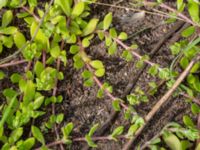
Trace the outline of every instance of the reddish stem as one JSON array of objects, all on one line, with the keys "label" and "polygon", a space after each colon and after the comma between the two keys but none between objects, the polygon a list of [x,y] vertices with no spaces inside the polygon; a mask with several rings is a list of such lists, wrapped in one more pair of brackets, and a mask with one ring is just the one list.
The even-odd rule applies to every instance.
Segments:
[{"label": "reddish stem", "polygon": [[25,60],[20,60],[18,61],[12,61],[12,62],[0,65],[0,68],[3,68],[13,66],[20,64],[27,63],[29,61]]},{"label": "reddish stem", "polygon": [[195,23],[189,18],[183,14],[179,12],[174,9],[163,3],[159,5],[159,6],[168,10],[174,13],[176,13],[176,14],[187,22],[195,26],[197,26],[197,24]]},{"label": "reddish stem", "polygon": [[[114,101],[118,99],[118,98],[113,96],[107,89],[104,89],[105,92],[107,96],[109,96],[112,101]],[[101,88],[102,90],[103,86],[103,85],[100,81],[96,76],[93,76],[94,81],[96,82],[100,89]],[[88,69],[89,70],[92,72],[93,72],[93,70],[89,64],[87,63],[86,62],[86,66]],[[121,102],[120,105],[126,110],[128,110],[128,106],[127,106]]]},{"label": "reddish stem", "polygon": [[[132,50],[132,48],[126,45],[120,40],[116,38],[114,38],[115,41],[125,49],[128,50]],[[136,51],[131,51],[132,54],[139,59],[142,59],[142,56],[135,52]],[[150,62],[152,61],[146,60],[144,60],[144,62],[150,65],[151,66],[153,66],[157,64]],[[159,69],[160,69],[160,68],[159,67]]]},{"label": "reddish stem", "polygon": [[27,7],[23,6],[21,8],[30,14],[31,14],[39,23],[40,19],[36,14],[35,16],[34,12],[31,12]]},{"label": "reddish stem", "polygon": [[42,52],[42,59],[43,65],[45,68],[46,64],[46,53],[44,49]]},{"label": "reddish stem", "polygon": [[[110,140],[114,140],[108,136],[102,136],[100,137],[91,137],[93,141],[101,141]],[[47,148],[61,144],[65,144],[65,141],[61,140],[58,140],[60,141],[57,141],[47,144],[46,147],[49,147]],[[88,141],[84,138],[86,137],[81,137],[79,138],[75,138],[71,140],[74,142],[86,142]],[[119,139],[126,139],[126,137],[122,135],[117,137]],[[35,150],[40,150],[40,148],[36,148]]]},{"label": "reddish stem", "polygon": [[200,100],[197,99],[188,95],[184,93],[180,93],[180,95],[181,95],[192,100],[192,101],[200,106]]},{"label": "reddish stem", "polygon": [[[117,98],[110,93],[107,89],[104,89],[105,92],[107,96],[109,96],[112,101],[114,101],[118,99],[119,98]],[[98,78],[94,75],[93,78],[94,80],[101,89],[103,88],[103,85]],[[80,47],[80,51],[84,52],[85,53],[84,47],[82,45],[80,38],[78,38],[78,44]],[[92,72],[93,72],[93,69],[92,68],[88,62],[85,62],[86,66],[88,69],[89,70]],[[126,110],[130,109],[127,107],[129,106],[127,106],[121,102],[120,101],[120,105]]]}]

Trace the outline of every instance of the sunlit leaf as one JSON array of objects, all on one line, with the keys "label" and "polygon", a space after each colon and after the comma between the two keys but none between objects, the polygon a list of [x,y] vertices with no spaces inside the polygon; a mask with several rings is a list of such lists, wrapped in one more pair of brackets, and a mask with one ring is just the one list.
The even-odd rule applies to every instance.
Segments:
[{"label": "sunlit leaf", "polygon": [[13,18],[13,14],[11,10],[7,10],[3,15],[2,20],[2,27],[7,27],[5,26],[9,25]]},{"label": "sunlit leaf", "polygon": [[103,23],[103,29],[106,30],[110,27],[110,25],[112,22],[112,13],[108,13],[104,18]]},{"label": "sunlit leaf", "polygon": [[32,126],[31,129],[31,131],[33,135],[38,141],[44,145],[45,143],[44,137],[42,133],[38,127],[34,126]]}]

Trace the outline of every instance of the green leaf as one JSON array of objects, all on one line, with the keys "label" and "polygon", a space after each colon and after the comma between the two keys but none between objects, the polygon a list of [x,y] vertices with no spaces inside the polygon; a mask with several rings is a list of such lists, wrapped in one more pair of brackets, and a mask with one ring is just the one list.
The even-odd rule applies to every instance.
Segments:
[{"label": "green leaf", "polygon": [[85,38],[82,40],[82,44],[84,48],[88,47],[90,44],[90,42],[88,38]]},{"label": "green leaf", "polygon": [[75,18],[76,17],[77,17],[83,13],[85,4],[83,4],[85,3],[81,1],[77,3],[73,9],[72,12],[71,16]]},{"label": "green leaf", "polygon": [[126,61],[131,61],[133,58],[133,56],[129,50],[124,50],[122,54],[122,56],[125,60],[126,58]]},{"label": "green leaf", "polygon": [[194,84],[196,81],[196,77],[194,75],[190,74],[187,76],[187,82],[191,84]]},{"label": "green leaf", "polygon": [[23,144],[23,147],[27,150],[29,150],[34,146],[35,142],[35,138],[31,137],[31,138],[26,139]]},{"label": "green leaf", "polygon": [[44,69],[44,67],[43,63],[42,63],[39,61],[38,60],[35,64],[34,69],[35,74],[36,72],[37,77],[40,77],[40,75]]},{"label": "green leaf", "polygon": [[4,28],[0,28],[0,34],[10,35],[14,34],[17,30],[17,28],[13,26],[11,26]]},{"label": "green leaf", "polygon": [[22,78],[22,76],[20,74],[16,73],[12,74],[12,76],[10,78],[12,83],[18,83]]},{"label": "green leaf", "polygon": [[196,104],[192,104],[191,106],[191,110],[194,115],[198,115],[196,114],[200,113],[200,107]]},{"label": "green leaf", "polygon": [[190,71],[192,73],[196,73],[198,70],[200,66],[200,63],[198,62],[194,64]]},{"label": "green leaf", "polygon": [[130,125],[132,126],[130,127],[126,136],[129,137],[133,137],[135,133],[139,127],[139,125],[137,124],[132,124],[134,125]]},{"label": "green leaf", "polygon": [[97,98],[102,98],[104,93],[104,90],[103,89],[99,89],[97,93]]},{"label": "green leaf", "polygon": [[94,132],[96,131],[99,126],[98,122],[97,124],[94,124],[91,128],[88,134],[90,137],[93,136]]},{"label": "green leaf", "polygon": [[26,87],[24,93],[23,101],[25,105],[28,105],[31,101],[31,99],[32,101],[35,95],[35,83],[34,85],[33,81],[29,80],[30,81],[27,81]]},{"label": "green leaf", "polygon": [[111,36],[106,36],[105,39],[106,46],[108,47],[112,44],[112,40]]},{"label": "green leaf", "polygon": [[84,62],[80,59],[76,60],[74,63],[74,67],[77,69],[79,69],[83,67],[84,66]]},{"label": "green leaf", "polygon": [[178,137],[173,134],[171,132],[169,135],[163,136],[163,138],[165,142],[170,148],[172,150],[182,150],[181,143],[179,139],[177,138]]},{"label": "green leaf", "polygon": [[177,0],[177,9],[180,10],[180,8],[181,8],[183,4],[183,0]]},{"label": "green leaf", "polygon": [[189,116],[185,115],[184,117],[183,115],[183,121],[186,126],[194,128],[195,126],[193,122]]},{"label": "green leaf", "polygon": [[144,61],[141,59],[136,62],[136,67],[137,69],[141,69],[144,65]]},{"label": "green leaf", "polygon": [[76,45],[72,45],[70,48],[70,52],[71,54],[75,54],[79,52],[80,48],[80,47]]},{"label": "green leaf", "polygon": [[6,6],[6,5],[8,1],[9,0],[1,0],[0,3],[0,9],[1,11],[2,7]]},{"label": "green leaf", "polygon": [[180,43],[176,43],[178,42],[174,43],[174,44],[170,46],[170,48],[172,55],[176,55],[180,52],[181,48],[181,47]]},{"label": "green leaf", "polygon": [[117,33],[115,28],[111,28],[110,30],[109,28],[109,35],[113,38],[117,38]]},{"label": "green leaf", "polygon": [[76,35],[74,34],[73,34],[67,39],[67,43],[72,44],[76,43],[77,39]]},{"label": "green leaf", "polygon": [[164,68],[160,70],[159,73],[159,77],[162,79],[168,79],[170,76],[170,72],[168,68]]},{"label": "green leaf", "polygon": [[68,138],[68,137],[72,131],[74,127],[73,123],[71,122],[69,123],[63,127],[61,129],[64,137],[63,137],[66,141]]},{"label": "green leaf", "polygon": [[98,36],[100,40],[103,40],[105,36],[104,33],[105,32],[99,31],[98,32]]},{"label": "green leaf", "polygon": [[44,96],[38,96],[40,97],[36,98],[33,104],[33,109],[36,110],[39,108],[40,108],[44,101]]},{"label": "green leaf", "polygon": [[117,37],[121,40],[126,40],[128,37],[126,33],[125,32],[121,32],[119,36]]},{"label": "green leaf", "polygon": [[156,65],[154,65],[150,67],[148,71],[148,73],[152,75],[153,76],[155,76],[158,72],[158,66]]},{"label": "green leaf", "polygon": [[23,128],[21,127],[19,128],[18,128],[12,131],[12,132],[8,140],[9,140],[9,143],[14,143],[22,136],[23,132]]},{"label": "green leaf", "polygon": [[198,23],[199,21],[199,4],[194,0],[188,0],[188,10],[191,17],[193,21]]},{"label": "green leaf", "polygon": [[109,28],[112,22],[112,13],[111,12],[109,13],[104,17],[103,24],[103,29],[106,30]]},{"label": "green leaf", "polygon": [[83,36],[86,36],[92,33],[93,33],[96,28],[97,24],[99,20],[95,18],[91,19],[87,25],[83,30]]},{"label": "green leaf", "polygon": [[5,26],[9,25],[13,18],[13,14],[11,10],[7,10],[3,15],[2,20],[2,27],[7,27]]},{"label": "green leaf", "polygon": [[130,104],[131,105],[135,105],[140,103],[139,99],[138,98],[135,94],[130,94],[132,95],[127,95],[127,99]]},{"label": "green leaf", "polygon": [[110,135],[112,139],[116,140],[117,136],[121,135],[123,133],[124,129],[124,127],[122,126],[118,126],[120,127],[115,128],[111,135]]},{"label": "green leaf", "polygon": [[191,26],[187,28],[181,33],[182,36],[186,38],[192,35],[195,31],[195,27],[193,26]]},{"label": "green leaf", "polygon": [[93,68],[98,69],[104,68],[104,67],[103,63],[99,60],[94,60],[90,62],[90,64]]},{"label": "green leaf", "polygon": [[155,138],[157,139],[153,139],[151,142],[151,144],[157,144],[161,142],[161,139],[159,138]]},{"label": "green leaf", "polygon": [[6,120],[8,119],[13,107],[17,100],[17,98],[16,100],[17,94],[15,94],[10,101],[3,114],[0,121],[0,131],[1,129],[0,135],[1,133],[0,138],[3,134],[3,127]]},{"label": "green leaf", "polygon": [[45,142],[44,137],[42,133],[39,128],[35,126],[31,126],[31,131],[33,135],[38,141],[44,145],[45,145]]},{"label": "green leaf", "polygon": [[111,55],[115,54],[116,50],[117,50],[117,46],[116,42],[112,42],[112,43],[108,49],[108,54]]},{"label": "green leaf", "polygon": [[14,90],[9,88],[8,89],[4,89],[3,91],[3,95],[9,100],[10,103],[10,99],[11,99],[18,93]]},{"label": "green leaf", "polygon": [[0,71],[0,80],[4,79],[5,75],[3,71]]},{"label": "green leaf", "polygon": [[26,43],[26,40],[24,36],[21,32],[17,32],[15,33],[13,39],[14,37],[14,42],[18,49],[22,48]]},{"label": "green leaf", "polygon": [[93,78],[90,78],[84,81],[84,86],[89,87],[91,87],[94,83]]},{"label": "green leaf", "polygon": [[2,41],[5,47],[6,46],[7,48],[11,48],[13,45],[13,36],[3,36],[2,39]]},{"label": "green leaf", "polygon": [[37,0],[28,0],[29,6],[32,7],[36,7],[37,5]]},{"label": "green leaf", "polygon": [[120,104],[120,100],[114,100],[113,102],[112,100],[112,105],[115,111],[120,111],[121,109]]},{"label": "green leaf", "polygon": [[87,79],[92,77],[92,73],[90,71],[86,70],[85,69],[82,73],[82,77],[85,79]]},{"label": "green leaf", "polygon": [[188,66],[189,62],[188,58],[186,57],[182,57],[180,61],[180,66],[184,69]]},{"label": "green leaf", "polygon": [[36,42],[40,43],[45,47],[46,47],[48,43],[48,39],[45,35],[43,31],[40,29],[38,29],[38,24],[35,22],[34,21],[31,25],[30,30],[31,37],[33,38],[33,37],[36,33],[35,40]]},{"label": "green leaf", "polygon": [[95,74],[97,77],[101,77],[104,76],[105,72],[105,69],[104,68],[99,68],[101,69],[97,69],[95,72]]},{"label": "green leaf", "polygon": [[63,121],[64,117],[64,114],[60,113],[62,114],[58,114],[56,117],[56,123],[59,124]]},{"label": "green leaf", "polygon": [[191,143],[187,140],[182,140],[181,142],[182,150],[188,150],[186,149],[191,148],[192,144],[193,143]]},{"label": "green leaf", "polygon": [[86,134],[85,139],[90,147],[96,148],[97,146],[92,140],[92,139],[88,134],[87,136]]},{"label": "green leaf", "polygon": [[69,17],[71,13],[71,1],[69,0],[56,0],[55,3],[60,6],[65,14]]},{"label": "green leaf", "polygon": [[53,47],[50,51],[51,56],[54,58],[58,58],[60,54],[60,47],[58,46],[54,46],[56,47]]}]

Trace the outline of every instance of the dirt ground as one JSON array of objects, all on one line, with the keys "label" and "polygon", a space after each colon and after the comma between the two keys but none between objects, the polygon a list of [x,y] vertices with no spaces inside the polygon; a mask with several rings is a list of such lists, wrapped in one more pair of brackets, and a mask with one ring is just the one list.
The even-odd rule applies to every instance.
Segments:
[{"label": "dirt ground", "polygon": [[[58,94],[61,94],[64,98],[62,105],[56,104],[56,113],[61,112],[65,114],[65,122],[73,122],[75,127],[73,135],[80,137],[84,136],[89,131],[89,127],[93,124],[98,123],[103,124],[111,113],[112,107],[111,102],[108,97],[101,99],[96,98],[98,87],[96,86],[89,88],[84,87],[81,75],[82,70],[77,71],[73,68],[73,64],[69,55],[67,68],[63,67],[61,69],[64,73],[65,79],[58,84]],[[141,54],[149,54],[154,47],[165,34],[173,27],[173,23],[169,24],[163,23],[166,18],[157,16],[145,14],[145,16],[138,19],[138,20],[133,16],[137,16],[136,12],[127,9],[127,10],[111,7],[97,5],[93,5],[94,16],[101,18],[108,12],[113,12],[113,27],[116,27],[118,31],[125,31],[130,37],[126,43],[129,45],[135,43],[139,45],[138,52]],[[122,49],[118,49],[118,53],[111,57],[106,53],[106,49],[103,43],[97,40],[94,40],[92,46],[87,51],[90,56],[94,59],[99,59],[103,61],[106,67],[106,76],[100,80],[109,82],[113,86],[114,96],[119,97],[123,94],[124,90],[129,82],[131,77],[136,76],[139,70],[135,66],[135,61],[127,62],[119,58],[119,55]],[[151,121],[147,127],[137,139],[134,144],[135,145],[141,144],[153,137],[157,133],[168,123],[172,121],[176,121],[181,122],[183,114],[190,114],[190,107],[182,97],[172,97],[168,103],[164,105]],[[154,96],[149,96],[149,103],[143,103],[135,107],[137,111],[141,116],[145,116],[159,99],[165,93],[167,89],[165,85],[162,85]],[[169,46],[170,37],[162,46],[152,61],[160,64],[161,67],[169,66],[173,59],[173,57],[170,53]],[[120,150],[125,142],[125,141],[114,142],[108,141],[98,142],[98,150]],[[148,81],[154,81],[159,82],[159,79],[154,78],[147,74],[147,69],[142,74],[134,87],[139,87],[147,92],[148,88]],[[8,68],[3,70],[8,76],[15,72],[23,72],[25,65],[19,65],[17,66]],[[126,124],[122,117],[122,114],[119,114],[114,124],[105,135],[109,134],[115,126]],[[82,149],[87,143],[74,143],[70,149],[77,150]],[[9,78],[0,82],[1,89],[9,87]],[[125,0],[117,4],[121,6],[132,7],[131,1]],[[49,113],[40,118],[43,121],[47,120],[47,116],[51,114],[51,108],[49,105]],[[46,136],[47,142],[51,140],[55,136],[48,133]],[[117,1],[111,0],[102,0],[101,2],[113,4]],[[41,125],[39,120],[34,123],[40,125]],[[1,57],[5,57],[5,53]]]}]

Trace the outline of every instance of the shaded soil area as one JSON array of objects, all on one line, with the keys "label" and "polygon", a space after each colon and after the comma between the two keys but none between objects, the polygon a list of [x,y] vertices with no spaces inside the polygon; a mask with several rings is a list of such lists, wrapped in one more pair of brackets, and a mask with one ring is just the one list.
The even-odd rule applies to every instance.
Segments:
[{"label": "shaded soil area", "polygon": [[[96,123],[103,124],[111,114],[112,110],[111,100],[107,97],[100,99],[96,98],[98,87],[95,85],[89,88],[83,86],[83,80],[81,76],[82,70],[74,70],[72,60],[69,55],[67,67],[62,66],[60,71],[63,71],[65,77],[63,81],[58,83],[58,95],[62,95],[64,99],[62,104],[56,104],[56,113],[64,113],[65,117],[64,122],[73,122],[75,127],[74,131],[72,136],[83,137],[89,130],[92,125]],[[131,43],[135,43],[140,47],[136,50],[141,54],[150,54],[152,50],[162,37],[166,35],[172,28],[175,23],[168,24],[164,23],[166,18],[158,16],[146,14],[139,12],[135,12],[128,9],[123,9],[112,7],[97,5],[93,5],[94,16],[101,18],[108,12],[112,12],[114,17],[112,26],[115,27],[119,31],[125,31],[129,36],[129,40],[125,43],[131,46]],[[92,46],[86,52],[94,59],[102,60],[106,68],[106,75],[100,81],[110,83],[113,87],[113,95],[120,98],[123,94],[126,87],[132,78],[137,75],[140,70],[136,68],[136,60],[129,62],[127,62],[120,57],[120,53],[124,50],[119,47],[117,54],[110,56],[107,54],[107,50],[102,42],[94,39]],[[164,105],[137,139],[133,145],[141,144],[147,141],[160,131],[167,123],[174,121],[181,122],[183,114],[190,114],[190,105],[185,102],[184,98],[175,96],[171,98],[168,103]],[[171,54],[169,48],[170,40],[173,36],[173,35],[166,40],[154,57],[152,61],[161,65],[161,67],[165,67],[169,66],[174,58]],[[149,96],[149,103],[143,103],[134,107],[141,116],[145,116],[163,95],[168,90],[164,83],[154,96]],[[160,79],[152,77],[147,73],[148,67],[147,67],[140,76],[132,91],[133,92],[136,87],[139,87],[147,93],[149,89],[148,83],[152,81],[159,83]],[[120,150],[125,142],[124,140],[116,142],[110,141],[105,141],[97,142],[99,147],[96,149],[103,150]],[[15,72],[23,72],[26,65],[22,64],[14,67],[10,67],[3,70],[8,77]],[[127,122],[123,118],[123,114],[119,114],[110,129],[104,134],[107,135],[117,126],[127,124]],[[50,106],[44,109],[47,109],[49,113],[34,122],[34,123],[40,126],[42,122],[47,121],[50,114],[51,116],[51,108]],[[68,149],[78,150],[83,148],[87,143],[75,143]],[[0,85],[1,89],[8,88],[10,84],[9,78],[4,80],[0,81]],[[45,138],[47,143],[52,141],[56,138],[52,130],[52,133],[48,133]],[[125,7],[133,7],[130,3],[132,2],[127,0],[116,4]],[[117,2],[110,0],[108,1],[102,0],[101,3],[107,3],[114,4]],[[1,58],[5,57],[6,54],[2,54]],[[59,129],[64,125],[62,124],[57,128]],[[168,4],[173,5],[173,1]],[[54,147],[54,149],[58,149],[58,147]],[[27,126],[27,131],[30,129]]]}]

